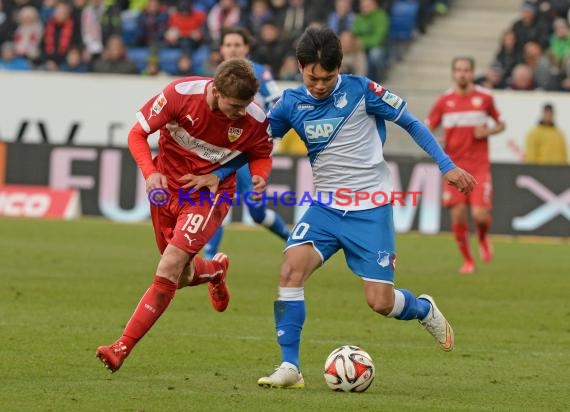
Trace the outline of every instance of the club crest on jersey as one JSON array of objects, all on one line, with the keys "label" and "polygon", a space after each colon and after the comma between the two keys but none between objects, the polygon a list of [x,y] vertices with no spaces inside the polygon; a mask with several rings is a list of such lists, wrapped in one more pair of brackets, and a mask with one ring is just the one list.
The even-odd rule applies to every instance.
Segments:
[{"label": "club crest on jersey", "polygon": [[339,108],[340,109],[344,108],[348,103],[346,93],[344,92],[338,92],[340,93],[335,93],[333,96],[335,101],[334,103],[335,107]]},{"label": "club crest on jersey", "polygon": [[378,251],[378,257],[377,262],[380,266],[384,268],[389,266],[390,264],[391,253],[386,251]]},{"label": "club crest on jersey", "polygon": [[373,92],[378,96],[380,97],[383,93],[385,89],[379,84],[375,82],[371,81],[370,81],[369,85],[369,89]]},{"label": "club crest on jersey", "polygon": [[306,137],[309,143],[319,143],[328,142],[333,135],[344,118],[345,117],[339,117],[337,118],[323,119],[308,121],[304,121],[304,128]]},{"label": "club crest on jersey", "polygon": [[152,105],[150,115],[149,113],[149,118],[159,114],[166,105],[167,104],[167,100],[162,92],[155,100]]},{"label": "club crest on jersey", "polygon": [[230,127],[228,130],[228,138],[230,142],[234,142],[239,139],[243,132],[243,129],[238,128],[234,127]]},{"label": "club crest on jersey", "polygon": [[479,107],[483,104],[483,100],[482,97],[478,96],[476,96],[471,99],[472,106],[473,105],[475,107]]}]

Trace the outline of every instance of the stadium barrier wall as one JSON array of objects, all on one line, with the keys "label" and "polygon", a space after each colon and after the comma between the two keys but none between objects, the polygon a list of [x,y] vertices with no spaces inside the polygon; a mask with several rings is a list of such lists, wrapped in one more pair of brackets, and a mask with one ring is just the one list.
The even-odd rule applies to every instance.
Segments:
[{"label": "stadium barrier wall", "polygon": [[[4,97],[0,102],[0,140],[15,142],[88,145],[126,147],[128,132],[136,120],[135,114],[145,101],[160,92],[173,78],[161,76],[156,77],[58,73],[3,72],[0,78],[0,89]],[[493,162],[504,163],[520,163],[526,134],[537,123],[543,103],[549,102],[555,105],[557,123],[566,135],[568,147],[570,153],[570,100],[569,93],[506,91],[493,91],[497,105],[507,124],[507,130],[491,139],[490,155]],[[396,151],[400,155],[419,156],[425,155],[396,127],[397,132],[391,133],[386,146],[387,153],[400,146],[406,149]],[[287,82],[278,82],[282,88],[295,87],[297,83]],[[434,91],[430,100],[435,100],[440,91]],[[153,136],[149,141],[155,146],[157,137]],[[413,101],[413,96],[402,96]]]},{"label": "stadium barrier wall", "polygon": [[[140,221],[149,218],[149,203],[145,190],[145,183],[127,148],[8,143],[6,149],[5,179],[8,184],[42,185],[55,189],[79,189],[83,214],[103,216],[114,221],[129,222]],[[493,233],[570,237],[570,166],[537,166],[506,164],[493,164],[494,195],[494,216]],[[438,167],[431,162],[425,162],[402,157],[390,158],[389,165],[393,176],[394,190],[408,193],[421,191],[422,195],[418,204],[414,205],[410,198],[406,198],[405,205],[396,204],[394,208],[395,226],[398,232],[418,231],[424,233],[436,233],[450,229],[448,214],[440,205],[442,183]],[[276,192],[278,197],[288,191],[294,192],[298,200],[306,193],[312,193],[310,164],[306,157],[276,156],[268,193]],[[308,203],[286,206],[281,200],[268,204],[280,212],[289,223],[296,221],[307,207]],[[229,219],[235,221],[252,222],[243,207],[234,207]]]}]

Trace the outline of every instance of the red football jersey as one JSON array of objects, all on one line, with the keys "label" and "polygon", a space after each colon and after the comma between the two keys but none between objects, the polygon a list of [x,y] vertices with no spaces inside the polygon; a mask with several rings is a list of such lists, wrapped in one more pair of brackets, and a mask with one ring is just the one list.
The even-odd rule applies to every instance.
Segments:
[{"label": "red football jersey", "polygon": [[[212,111],[206,100],[206,88],[213,80],[209,78],[187,77],[172,82],[158,95],[148,101],[136,115],[139,123],[146,133],[150,134],[160,129],[159,151],[154,161],[156,168],[167,177],[170,190],[176,192],[181,185],[178,179],[188,173],[199,175],[208,174],[242,153],[247,153],[248,161],[269,157],[272,149],[272,143],[267,131],[269,125],[264,111],[253,102],[247,107],[245,116],[235,120],[230,119],[218,110]],[[235,178],[224,180],[218,190],[234,193],[235,189]]]},{"label": "red football jersey", "polygon": [[466,95],[460,95],[452,89],[441,95],[435,104],[425,123],[432,128],[436,128],[441,124],[444,131],[445,149],[448,154],[457,165],[469,171],[482,167],[489,168],[488,139],[478,139],[474,137],[474,127],[486,125],[490,117],[497,123],[502,121],[501,116],[495,106],[493,98],[488,90],[479,86],[475,86],[474,90]]}]

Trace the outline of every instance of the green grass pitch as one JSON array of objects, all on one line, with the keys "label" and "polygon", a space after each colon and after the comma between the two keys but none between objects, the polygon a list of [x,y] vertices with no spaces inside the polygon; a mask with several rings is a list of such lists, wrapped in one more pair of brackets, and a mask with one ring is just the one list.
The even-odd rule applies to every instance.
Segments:
[{"label": "green grass pitch", "polygon": [[[0,219],[0,411],[373,411],[564,411],[570,406],[570,245],[567,240],[553,243],[494,237],[496,260],[467,277],[456,274],[460,261],[451,236],[398,235],[397,285],[419,293],[431,293],[456,330],[456,350],[445,354],[415,321],[402,322],[377,316],[366,305],[361,281],[349,272],[340,253],[313,275],[305,288],[307,315],[301,350],[302,369],[308,387],[304,390],[270,390],[256,387],[257,378],[271,372],[280,359],[274,333],[272,304],[276,294],[282,243],[263,229],[228,228],[222,247],[232,257],[228,282],[233,298],[226,313],[217,313],[210,306],[205,285],[179,291],[170,307],[117,373],[111,375],[94,356],[96,347],[117,339],[144,291],[150,285],[158,259],[150,224],[124,225],[91,218],[71,222]],[[378,374],[370,389],[362,394],[330,392],[321,374],[326,354],[341,344],[359,344],[373,356]]]}]

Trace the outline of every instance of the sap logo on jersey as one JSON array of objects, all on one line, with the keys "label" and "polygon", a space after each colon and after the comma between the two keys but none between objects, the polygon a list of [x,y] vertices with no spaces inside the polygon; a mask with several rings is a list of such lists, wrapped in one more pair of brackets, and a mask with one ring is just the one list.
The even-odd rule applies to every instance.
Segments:
[{"label": "sap logo on jersey", "polygon": [[305,133],[309,143],[318,143],[327,142],[332,136],[344,118],[345,117],[340,117],[336,118],[324,119],[319,120],[307,121],[304,122]]}]

